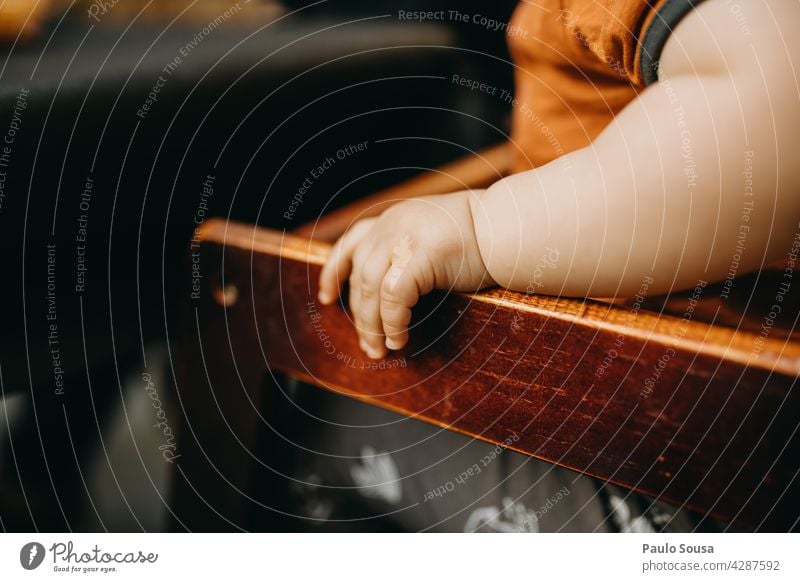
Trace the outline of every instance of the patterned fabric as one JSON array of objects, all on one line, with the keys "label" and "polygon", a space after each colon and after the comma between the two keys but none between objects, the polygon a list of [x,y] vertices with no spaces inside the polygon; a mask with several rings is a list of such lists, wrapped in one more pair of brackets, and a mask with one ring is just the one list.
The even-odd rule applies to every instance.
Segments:
[{"label": "patterned fabric", "polygon": [[[293,442],[284,511],[293,515],[293,528],[302,531],[547,532],[679,532],[697,530],[700,519],[691,513],[553,465],[306,385],[298,385],[286,413],[296,415],[286,423],[297,428],[289,438]],[[713,530],[715,524],[705,521],[700,529]]]}]

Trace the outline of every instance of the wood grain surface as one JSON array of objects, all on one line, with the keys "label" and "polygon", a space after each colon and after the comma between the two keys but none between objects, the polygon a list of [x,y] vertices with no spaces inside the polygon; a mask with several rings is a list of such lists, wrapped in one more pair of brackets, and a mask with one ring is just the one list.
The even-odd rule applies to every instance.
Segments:
[{"label": "wood grain surface", "polygon": [[[772,322],[769,335],[757,332],[766,314],[760,309],[722,317],[718,290],[708,286],[697,301],[689,295],[647,299],[639,304],[533,296],[496,289],[475,294],[431,294],[415,310],[409,347],[375,364],[360,352],[353,326],[343,305],[323,306],[315,301],[317,276],[330,246],[288,234],[213,220],[202,229],[203,288],[193,310],[197,322],[187,342],[186,360],[196,372],[204,360],[203,373],[186,373],[177,386],[193,436],[184,438],[180,471],[206,502],[222,509],[226,523],[241,523],[237,510],[247,498],[247,467],[253,460],[246,447],[259,429],[259,407],[264,374],[282,372],[336,392],[475,437],[702,512],[750,530],[785,530],[797,527],[800,403],[795,386],[800,372],[800,345],[794,336],[797,308],[796,293],[784,305],[783,317]],[[216,346],[214,354],[198,350],[199,343]],[[219,420],[227,415],[237,422]]]}]

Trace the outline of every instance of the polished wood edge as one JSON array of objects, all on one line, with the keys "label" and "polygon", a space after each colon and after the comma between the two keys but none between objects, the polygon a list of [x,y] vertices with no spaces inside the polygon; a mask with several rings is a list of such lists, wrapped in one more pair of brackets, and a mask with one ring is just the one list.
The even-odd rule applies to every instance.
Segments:
[{"label": "polished wood edge", "polygon": [[[639,311],[631,324],[631,312],[625,307],[589,299],[579,299],[526,294],[502,289],[493,289],[474,293],[459,293],[470,300],[493,304],[499,308],[531,313],[602,331],[688,351],[713,358],[789,376],[800,376],[800,343],[767,337],[759,342],[756,334],[697,321],[687,321],[673,315]],[[210,219],[203,224],[200,230],[201,241],[315,265],[323,265],[330,252],[330,244],[307,239],[284,231],[277,231],[220,219]],[[676,337],[674,330],[677,323],[685,327],[680,338]],[[761,348],[754,354],[753,346],[759,343]]]},{"label": "polished wood edge", "polygon": [[518,310],[531,312],[603,331],[675,348],[750,367],[756,367],[787,376],[800,376],[800,345],[789,340],[764,339],[757,354],[752,351],[759,335],[753,333],[696,321],[685,321],[686,331],[679,339],[667,329],[684,320],[674,315],[639,311],[634,326],[617,321],[628,317],[629,311],[621,306],[608,305],[591,299],[578,299],[541,296],[530,296],[501,289],[492,289],[475,294],[466,294],[470,299],[493,303]]},{"label": "polished wood edge", "polygon": [[209,242],[235,248],[250,250],[254,253],[260,253],[317,265],[323,265],[330,253],[332,245],[328,243],[311,240],[287,232],[263,228],[254,225],[246,224],[215,218],[205,221],[198,231],[200,240],[204,243]]}]

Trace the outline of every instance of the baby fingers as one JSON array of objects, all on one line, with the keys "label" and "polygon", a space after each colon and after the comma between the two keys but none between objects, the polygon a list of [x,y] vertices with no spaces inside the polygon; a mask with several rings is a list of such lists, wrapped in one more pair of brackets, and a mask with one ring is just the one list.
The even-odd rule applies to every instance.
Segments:
[{"label": "baby fingers", "polygon": [[396,350],[405,346],[408,340],[408,328],[411,318],[411,310],[421,295],[430,291],[433,287],[432,272],[422,254],[415,252],[415,243],[410,236],[404,236],[390,244],[378,242],[375,236],[371,235],[374,219],[368,219],[359,222],[337,242],[320,275],[320,302],[331,303],[340,293],[342,281],[349,278],[350,286],[349,306],[358,335],[360,348],[371,358],[378,359],[385,357],[387,349]]},{"label": "baby fingers", "polygon": [[400,349],[405,346],[408,340],[408,328],[411,318],[411,308],[418,302],[420,291],[417,279],[411,269],[414,265],[399,265],[395,264],[389,270],[384,278],[381,290],[380,315],[385,336],[385,344],[388,349],[395,350]]},{"label": "baby fingers", "polygon": [[356,257],[356,263],[351,280],[351,299],[350,303],[360,340],[360,345],[370,358],[378,359],[384,357],[386,353],[384,342],[383,328],[381,324],[381,285],[389,266],[389,258],[383,253],[378,252],[372,254],[364,260],[360,261],[357,252]]},{"label": "baby fingers", "polygon": [[374,218],[359,220],[336,242],[320,274],[319,285],[319,299],[322,304],[330,304],[338,298],[342,285],[350,276],[353,265],[353,254],[358,245],[370,231],[374,223]]}]

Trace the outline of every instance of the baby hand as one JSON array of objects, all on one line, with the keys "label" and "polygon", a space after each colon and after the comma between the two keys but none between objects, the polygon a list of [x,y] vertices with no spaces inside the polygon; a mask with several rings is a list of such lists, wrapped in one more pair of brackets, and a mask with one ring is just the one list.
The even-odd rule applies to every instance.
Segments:
[{"label": "baby hand", "polygon": [[452,194],[416,198],[397,203],[377,217],[359,220],[338,240],[321,272],[319,284],[319,300],[324,304],[330,304],[338,298],[343,281],[349,277],[350,286],[349,305],[362,348],[372,359],[386,356],[386,349],[400,349],[407,343],[411,309],[421,296],[434,289],[475,290],[494,284],[483,263],[474,232],[469,197],[475,193],[465,191]]}]

